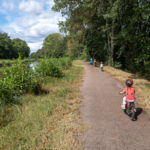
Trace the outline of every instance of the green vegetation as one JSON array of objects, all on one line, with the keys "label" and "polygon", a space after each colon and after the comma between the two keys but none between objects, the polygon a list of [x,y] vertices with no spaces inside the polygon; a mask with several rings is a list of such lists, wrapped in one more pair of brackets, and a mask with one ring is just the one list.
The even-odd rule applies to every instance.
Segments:
[{"label": "green vegetation", "polygon": [[41,89],[41,81],[44,80],[43,77],[51,76],[52,77],[62,77],[63,72],[62,74],[63,69],[66,69],[72,65],[72,60],[69,58],[53,59],[49,58],[45,59],[42,59],[38,64],[34,72],[27,64],[22,63],[21,59],[18,59],[17,62],[8,67],[7,66],[2,68],[1,71],[0,86],[0,105],[2,106],[6,104],[15,103],[20,95],[30,92],[39,93]]},{"label": "green vegetation", "polygon": [[13,47],[15,51],[16,55],[15,53],[16,57],[17,58],[18,58],[18,54],[21,54],[21,57],[25,58],[23,57],[28,57],[30,53],[30,49],[27,45],[26,42],[18,38],[12,40]]},{"label": "green vegetation", "polygon": [[66,56],[67,48],[67,44],[66,46],[67,39],[62,35],[58,33],[53,33],[55,34],[51,34],[46,37],[43,43],[43,45],[41,49],[40,49],[36,52],[31,54],[30,57],[32,58],[36,58],[51,57],[57,58]]},{"label": "green vegetation", "polygon": [[91,57],[95,58],[99,61],[102,61],[110,65],[111,65],[134,72],[150,73],[150,16],[148,12],[150,11],[150,0],[130,0],[126,1],[122,0],[91,0],[93,1],[85,0],[54,0],[55,3],[53,7],[54,11],[60,12],[67,18],[66,21],[59,23],[61,31],[67,33],[67,39],[68,55],[78,57],[82,55],[88,58]]},{"label": "green vegetation", "polygon": [[37,91],[38,88],[40,88],[40,81],[37,77],[36,73],[33,72],[31,68],[30,68],[26,65],[22,63],[21,59],[18,59],[16,63],[13,64],[9,67],[4,67],[1,69],[1,73],[2,77],[0,79],[0,106],[2,106],[6,104],[15,103],[17,100],[18,96],[19,96],[30,91]]},{"label": "green vegetation", "polygon": [[21,58],[28,57],[30,52],[30,48],[27,46],[26,42],[18,38],[16,39],[11,40],[7,33],[0,33],[0,59],[7,59],[18,58],[20,53],[21,56],[23,57]]},{"label": "green vegetation", "polygon": [[44,78],[45,80],[42,86],[42,89],[49,92],[42,94],[38,95],[29,94],[25,94],[22,98],[21,105],[13,105],[8,107],[3,113],[6,113],[4,118],[1,111],[0,118],[1,123],[0,134],[0,149],[14,150],[27,149],[40,150],[49,149],[57,149],[62,150],[69,149],[76,150],[80,149],[80,145],[77,140],[74,139],[74,136],[77,136],[81,130],[81,126],[78,123],[79,120],[78,115],[78,109],[80,105],[79,94],[79,86],[82,80],[82,73],[83,67],[79,61],[74,62],[72,67],[67,70],[63,70],[64,77],[60,78],[50,77]]},{"label": "green vegetation", "polygon": [[62,75],[62,70],[56,65],[55,64],[52,59],[42,59],[39,63],[36,69],[37,73],[44,77],[47,76],[57,77],[61,77]]}]

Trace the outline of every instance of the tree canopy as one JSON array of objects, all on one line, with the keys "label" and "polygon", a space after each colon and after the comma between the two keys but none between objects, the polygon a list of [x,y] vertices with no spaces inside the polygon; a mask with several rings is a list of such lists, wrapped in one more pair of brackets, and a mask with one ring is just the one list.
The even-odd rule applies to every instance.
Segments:
[{"label": "tree canopy", "polygon": [[[104,61],[111,65],[118,66],[124,69],[127,69],[134,72],[150,72],[150,9],[150,0],[91,0],[54,0],[55,3],[52,10],[60,12],[67,18],[66,21],[59,23],[60,27],[60,30],[68,34],[70,42],[69,45],[70,47],[74,46],[78,52],[74,53],[83,54],[81,53],[85,52],[91,57],[93,57],[100,61]],[[75,51],[72,47],[72,54]]]},{"label": "tree canopy", "polygon": [[30,49],[26,43],[26,42],[18,38],[12,40],[13,47],[16,53],[17,58],[19,53],[20,54],[21,54],[22,57],[28,57],[30,53]]},{"label": "tree canopy", "polygon": [[66,56],[66,52],[67,48],[66,43],[67,45],[67,38],[62,35],[58,33],[55,33],[48,35],[44,40],[43,44],[41,49],[40,49],[35,53],[31,54],[30,58],[31,57],[37,58],[46,57],[57,57],[55,58]]},{"label": "tree canopy", "polygon": [[14,40],[10,39],[10,38],[7,33],[0,33],[0,59],[8,59],[17,58],[19,57],[19,53],[20,53],[22,57],[28,57],[30,52],[30,49],[26,43],[26,42],[18,38],[16,39],[12,39]]},{"label": "tree canopy", "polygon": [[45,55],[51,57],[60,57],[64,55],[65,54],[66,46],[66,42],[64,37],[62,37],[64,36],[58,33],[53,33],[55,34],[51,34],[46,37],[43,43],[43,47],[42,48],[44,52]]}]

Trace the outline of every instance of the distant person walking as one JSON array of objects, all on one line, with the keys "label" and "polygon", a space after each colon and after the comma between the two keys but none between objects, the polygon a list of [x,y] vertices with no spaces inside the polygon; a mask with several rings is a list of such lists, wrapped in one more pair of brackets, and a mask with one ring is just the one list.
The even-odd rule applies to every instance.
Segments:
[{"label": "distant person walking", "polygon": [[94,59],[94,65],[96,68],[96,59]]},{"label": "distant person walking", "polygon": [[100,68],[103,73],[103,63],[101,61]]},{"label": "distant person walking", "polygon": [[90,62],[90,64],[93,64],[93,59],[91,57]]}]

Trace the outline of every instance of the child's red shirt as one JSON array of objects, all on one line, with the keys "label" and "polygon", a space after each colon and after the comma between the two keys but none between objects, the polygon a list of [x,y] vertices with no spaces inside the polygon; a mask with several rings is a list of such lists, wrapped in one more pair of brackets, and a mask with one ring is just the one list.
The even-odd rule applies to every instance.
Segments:
[{"label": "child's red shirt", "polygon": [[128,87],[124,89],[124,91],[126,94],[126,100],[135,100],[135,91],[133,87]]}]

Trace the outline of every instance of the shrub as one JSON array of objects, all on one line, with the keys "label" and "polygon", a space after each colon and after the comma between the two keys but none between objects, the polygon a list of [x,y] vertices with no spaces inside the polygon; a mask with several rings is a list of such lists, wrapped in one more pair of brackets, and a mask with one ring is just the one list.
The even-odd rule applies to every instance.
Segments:
[{"label": "shrub", "polygon": [[72,59],[70,57],[66,57],[64,58],[60,58],[59,60],[60,66],[64,69],[68,69],[72,64]]},{"label": "shrub", "polygon": [[112,66],[118,69],[121,69],[122,68],[122,64],[119,62],[114,62],[116,63]]},{"label": "shrub", "polygon": [[62,76],[62,72],[59,66],[57,66],[59,65],[54,63],[56,62],[52,60],[54,59],[50,59],[44,58],[46,59],[42,59],[39,63],[36,68],[36,72],[40,75],[44,77],[47,76],[57,77],[61,77]]},{"label": "shrub", "polygon": [[13,90],[9,85],[9,84],[8,80],[3,79],[1,80],[0,81],[0,106],[5,105],[3,104],[13,103],[15,99],[15,95]]},{"label": "shrub", "polygon": [[3,77],[0,80],[0,104],[14,103],[14,102],[17,98],[19,96],[22,94],[29,92],[34,92],[38,89],[37,88],[39,89],[40,85],[40,80],[38,80],[38,77],[30,68],[23,64],[22,63],[20,59],[18,59],[16,63],[9,67],[3,67],[2,73]]}]

